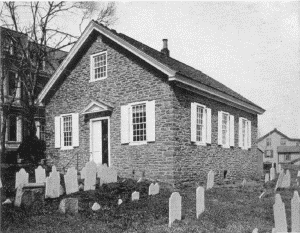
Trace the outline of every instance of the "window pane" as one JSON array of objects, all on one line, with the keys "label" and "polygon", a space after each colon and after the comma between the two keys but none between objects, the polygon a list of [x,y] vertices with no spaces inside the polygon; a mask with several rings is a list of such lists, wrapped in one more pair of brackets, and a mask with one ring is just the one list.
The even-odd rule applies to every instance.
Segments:
[{"label": "window pane", "polygon": [[101,54],[96,56],[94,56],[94,78],[97,79],[101,78],[106,77],[106,53]]},{"label": "window pane", "polygon": [[196,141],[203,142],[204,140],[203,136],[204,124],[203,113],[204,115],[204,108],[199,106],[197,106],[197,111],[196,115],[197,113],[196,124]]},{"label": "window pane", "polygon": [[17,117],[15,116],[9,116],[8,126],[7,130],[8,128],[8,141],[17,141]]},{"label": "window pane", "polygon": [[138,104],[140,105],[136,105],[132,106],[132,119],[133,137],[133,141],[145,141],[146,139],[146,104]]},{"label": "window pane", "polygon": [[63,119],[63,141],[64,139],[63,144],[65,146],[72,146],[72,116],[70,115],[68,116],[64,116]]}]

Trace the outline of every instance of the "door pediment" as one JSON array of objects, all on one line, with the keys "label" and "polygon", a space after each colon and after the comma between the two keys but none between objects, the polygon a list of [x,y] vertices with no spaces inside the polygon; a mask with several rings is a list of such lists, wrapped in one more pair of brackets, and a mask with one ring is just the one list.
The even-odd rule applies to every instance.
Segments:
[{"label": "door pediment", "polygon": [[81,114],[85,114],[96,113],[107,111],[112,111],[113,109],[113,107],[103,102],[92,100],[81,112]]}]

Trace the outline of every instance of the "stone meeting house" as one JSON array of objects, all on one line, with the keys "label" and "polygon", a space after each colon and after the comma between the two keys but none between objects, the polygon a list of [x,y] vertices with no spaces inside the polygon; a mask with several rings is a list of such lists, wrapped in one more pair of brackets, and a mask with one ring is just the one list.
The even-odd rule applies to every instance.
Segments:
[{"label": "stone meeting house", "polygon": [[208,171],[215,170],[216,178],[223,179],[225,174],[230,179],[254,176],[258,174],[257,146],[255,142],[257,138],[257,115],[266,111],[219,82],[191,67],[170,57],[167,40],[163,39],[163,48],[160,52],[144,44],[95,22],[91,21],[68,55],[46,85],[38,98],[39,103],[45,107],[46,121],[47,156],[51,162],[61,169],[72,166],[82,168],[87,161],[92,160],[98,163],[106,163],[116,169],[121,177],[129,177],[134,173],[143,173],[146,177],[176,184],[186,182],[204,180]]}]

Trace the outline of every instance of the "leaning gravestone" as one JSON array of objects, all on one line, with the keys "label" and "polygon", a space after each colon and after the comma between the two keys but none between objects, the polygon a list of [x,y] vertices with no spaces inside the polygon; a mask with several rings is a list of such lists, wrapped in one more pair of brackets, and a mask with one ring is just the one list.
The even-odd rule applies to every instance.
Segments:
[{"label": "leaning gravestone", "polygon": [[170,199],[169,197],[169,227],[171,227],[172,223],[176,220],[181,220],[181,199],[182,199],[179,193],[178,192],[173,192],[171,195]]},{"label": "leaning gravestone", "polygon": [[55,166],[52,166],[52,171],[49,176],[49,177],[46,178],[46,185],[45,194],[45,198],[56,198],[60,196],[60,178],[59,171],[58,173]]},{"label": "leaning gravestone", "polygon": [[76,198],[63,198],[65,199],[61,200],[59,207],[59,211],[64,214],[68,213],[73,214],[79,213],[78,212],[78,199]]},{"label": "leaning gravestone", "polygon": [[39,165],[37,169],[35,169],[35,179],[36,183],[44,183],[46,178],[46,176],[45,169],[40,166]]},{"label": "leaning gravestone", "polygon": [[269,182],[270,178],[269,173],[266,173],[265,176],[265,183]]},{"label": "leaning gravestone", "polygon": [[86,174],[84,186],[84,191],[91,190],[95,190],[96,181],[97,167],[96,163],[94,161],[90,161],[88,162],[87,162],[85,167],[86,169]]},{"label": "leaning gravestone", "polygon": [[139,200],[139,192],[136,192],[136,191],[132,193],[132,201],[137,200]]},{"label": "leaning gravestone", "polygon": [[23,188],[24,184],[21,183],[17,188],[16,195],[15,199],[14,204],[16,207],[20,207],[21,205],[21,203],[22,197],[24,193]]},{"label": "leaning gravestone", "polygon": [[204,212],[205,208],[205,198],[204,193],[205,195],[204,188],[200,186],[196,189],[196,217],[199,218],[199,215]]},{"label": "leaning gravestone", "polygon": [[270,171],[270,180],[274,180],[276,176],[275,175],[276,172],[274,167],[274,163],[273,163],[271,168]]},{"label": "leaning gravestone", "polygon": [[289,188],[291,184],[291,175],[289,170],[287,170],[285,175],[284,175],[281,187],[284,188]]},{"label": "leaning gravestone", "polygon": [[287,222],[286,218],[285,205],[282,201],[280,194],[276,194],[275,197],[275,203],[273,206],[273,212],[274,216],[275,228],[277,232],[287,232]]},{"label": "leaning gravestone", "polygon": [[246,179],[244,178],[241,185],[243,186],[241,187],[245,187],[246,185]]},{"label": "leaning gravestone", "polygon": [[28,184],[29,176],[29,175],[22,167],[19,172],[16,173],[15,189],[16,188],[18,188],[20,184]]},{"label": "leaning gravestone", "polygon": [[78,192],[78,185],[77,174],[77,170],[73,167],[72,167],[68,169],[66,174],[64,176],[65,185],[66,189],[66,193],[67,195],[75,192]]},{"label": "leaning gravestone", "polygon": [[281,188],[283,180],[285,175],[283,169],[279,175],[275,188],[275,192],[277,189],[277,188]]},{"label": "leaning gravestone", "polygon": [[214,184],[214,172],[211,170],[210,170],[207,177],[207,190],[213,188]]},{"label": "leaning gravestone", "polygon": [[291,201],[291,228],[292,232],[300,232],[300,200],[299,196],[298,191],[294,191],[294,193],[293,197]]}]

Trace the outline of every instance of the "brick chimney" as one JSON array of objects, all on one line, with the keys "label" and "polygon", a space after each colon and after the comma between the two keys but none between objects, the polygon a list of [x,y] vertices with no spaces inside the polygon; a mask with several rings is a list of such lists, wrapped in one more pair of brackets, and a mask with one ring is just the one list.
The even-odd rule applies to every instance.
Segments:
[{"label": "brick chimney", "polygon": [[163,47],[161,51],[161,54],[162,52],[165,56],[169,57],[170,56],[170,52],[168,48],[168,39],[163,39]]}]

